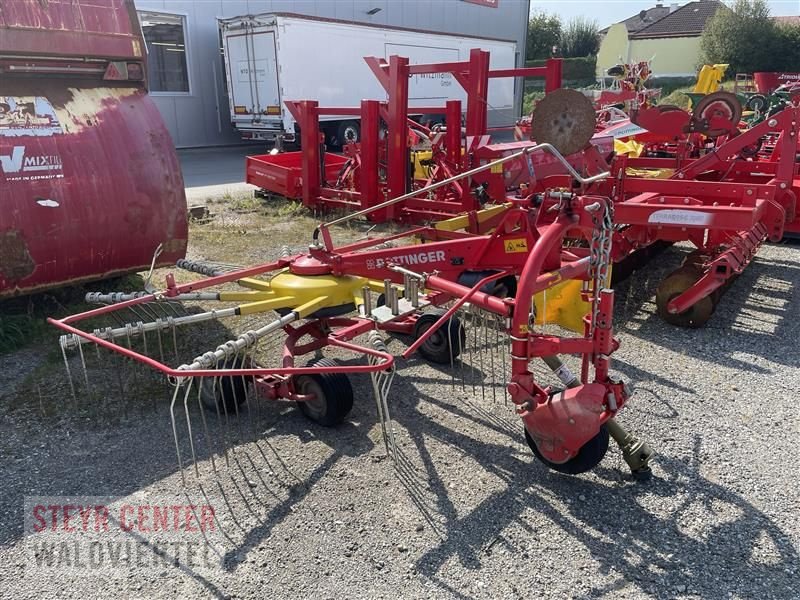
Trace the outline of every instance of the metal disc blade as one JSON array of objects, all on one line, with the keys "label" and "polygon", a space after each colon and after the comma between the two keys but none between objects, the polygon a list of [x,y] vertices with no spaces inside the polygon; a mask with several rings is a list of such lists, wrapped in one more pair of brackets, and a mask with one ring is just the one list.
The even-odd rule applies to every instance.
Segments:
[{"label": "metal disc blade", "polygon": [[712,138],[729,133],[736,129],[742,113],[742,107],[737,97],[730,92],[718,91],[703,97],[696,105],[693,112],[693,119],[698,125],[697,130]]},{"label": "metal disc blade", "polygon": [[532,116],[532,139],[538,143],[551,143],[562,155],[569,155],[584,149],[595,132],[596,118],[595,111],[591,101],[583,94],[575,90],[567,89],[558,89],[546,95],[537,105]]}]

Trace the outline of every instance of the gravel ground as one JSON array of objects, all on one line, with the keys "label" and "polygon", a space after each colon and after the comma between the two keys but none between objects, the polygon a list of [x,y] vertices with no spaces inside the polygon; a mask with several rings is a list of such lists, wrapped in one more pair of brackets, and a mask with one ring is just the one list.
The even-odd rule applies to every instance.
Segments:
[{"label": "gravel ground", "polygon": [[[634,398],[619,416],[623,425],[651,442],[657,453],[651,482],[630,481],[619,451],[613,446],[597,470],[581,476],[560,476],[537,463],[524,442],[521,425],[500,394],[470,386],[487,371],[473,354],[466,385],[451,382],[451,367],[432,366],[417,359],[402,362],[390,398],[399,455],[396,463],[386,457],[368,377],[352,377],[357,402],[345,425],[327,430],[310,424],[293,406],[268,402],[255,408],[238,424],[210,423],[209,439],[196,431],[200,476],[186,468],[187,486],[181,487],[168,411],[169,394],[127,377],[121,385],[133,395],[123,402],[111,387],[74,407],[52,347],[27,349],[1,358],[0,437],[3,483],[0,489],[0,594],[4,597],[138,597],[423,598],[797,598],[800,594],[800,492],[797,485],[799,415],[795,399],[800,385],[799,246],[765,246],[752,266],[729,289],[708,327],[700,330],[674,329],[654,316],[655,284],[678,265],[683,249],[670,249],[617,289],[617,327],[621,344],[613,367],[637,387]],[[28,537],[23,536],[23,498],[45,496],[113,496],[132,503],[173,501],[214,505],[218,517],[210,543],[219,553],[209,565],[167,556],[156,568],[133,564],[96,572],[65,567],[43,572],[30,567]],[[217,456],[218,476],[213,475],[205,443],[220,434],[236,440],[227,465]],[[220,238],[202,232],[194,237],[192,252],[199,256]],[[258,251],[264,237],[252,236],[242,243],[247,259],[267,258]],[[404,341],[392,338],[389,349],[401,351]]]}]

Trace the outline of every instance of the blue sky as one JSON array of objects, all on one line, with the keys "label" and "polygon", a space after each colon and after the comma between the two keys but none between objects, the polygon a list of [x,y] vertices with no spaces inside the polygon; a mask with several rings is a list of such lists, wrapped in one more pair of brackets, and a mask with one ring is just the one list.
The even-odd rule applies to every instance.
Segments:
[{"label": "blue sky", "polygon": [[[667,5],[673,4],[668,0],[653,0],[649,1],[629,0],[531,0],[531,11],[542,10],[546,12],[559,14],[565,21],[577,16],[582,16],[597,20],[601,28],[637,14],[640,10],[652,7],[658,2]],[[769,0],[768,2],[773,16],[786,15],[800,15],[800,0]],[[677,3],[683,5],[686,1]]]}]

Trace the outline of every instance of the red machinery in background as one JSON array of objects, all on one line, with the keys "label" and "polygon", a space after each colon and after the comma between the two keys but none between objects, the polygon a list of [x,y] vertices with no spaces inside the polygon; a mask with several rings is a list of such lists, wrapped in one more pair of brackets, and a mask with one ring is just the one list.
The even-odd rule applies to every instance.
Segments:
[{"label": "red machinery in background", "polygon": [[187,221],[183,180],[172,140],[154,103],[147,97],[144,43],[132,0],[112,0],[102,3],[84,0],[41,2],[5,2],[0,13],[0,297],[36,291],[60,285],[98,279],[149,268],[154,258],[157,265],[173,264],[186,253]]},{"label": "red machinery in background", "polygon": [[[495,70],[489,69],[489,52],[473,48],[468,61],[448,63],[411,65],[406,57],[393,56],[387,61],[370,57],[365,59],[387,94],[387,101],[363,100],[360,107],[344,108],[320,107],[314,100],[286,101],[286,105],[299,125],[302,152],[253,156],[247,158],[246,181],[268,191],[299,199],[310,209],[339,208],[361,210],[415,190],[423,190],[432,184],[479,165],[472,150],[490,142],[487,111],[489,83],[492,78],[513,77],[544,77],[546,91],[553,91],[561,86],[561,60],[553,58],[544,67]],[[469,181],[457,181],[428,195],[424,193],[381,211],[371,213],[367,218],[378,222],[390,220],[416,222],[440,219],[480,208],[484,198],[481,190],[469,185]],[[448,100],[445,106],[414,107],[413,114],[444,115],[444,126],[427,127],[414,121],[409,110],[409,79],[412,75],[450,73],[466,92],[466,107],[457,100]],[[346,115],[360,118],[362,142],[344,147],[344,156],[327,153],[321,139],[319,115]]]}]

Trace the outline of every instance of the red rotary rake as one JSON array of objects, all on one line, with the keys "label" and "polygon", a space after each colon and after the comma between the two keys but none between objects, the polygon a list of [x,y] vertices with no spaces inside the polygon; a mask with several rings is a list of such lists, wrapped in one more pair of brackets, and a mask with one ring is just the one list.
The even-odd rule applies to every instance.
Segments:
[{"label": "red rotary rake", "polygon": [[[525,436],[536,456],[549,467],[567,473],[583,473],[598,464],[606,452],[610,435],[619,443],[635,476],[649,475],[650,448],[623,430],[614,418],[631,395],[625,384],[609,375],[610,357],[619,345],[612,334],[613,291],[605,287],[611,253],[611,206],[606,197],[584,194],[583,190],[610,175],[603,170],[583,177],[570,163],[583,161],[581,156],[567,160],[550,144],[538,144],[432,185],[441,187],[544,151],[554,158],[575,184],[571,190],[549,190],[547,203],[534,202],[531,196],[520,197],[506,207],[476,216],[484,233],[426,226],[336,247],[329,227],[374,210],[386,210],[409,199],[406,194],[316,228],[308,252],[263,265],[227,272],[213,265],[183,262],[179,266],[211,277],[178,285],[170,275],[165,290],[155,293],[90,295],[87,299],[105,306],[51,323],[63,330],[61,345],[67,370],[74,370],[76,357],[68,358],[67,350],[76,350],[87,387],[86,362],[93,357],[83,347],[96,346],[148,366],[169,378],[174,386],[171,415],[179,461],[200,455],[199,444],[212,440],[203,408],[224,420],[249,413],[262,399],[296,402],[306,416],[322,425],[335,425],[345,418],[353,403],[348,373],[370,373],[388,450],[394,452],[387,399],[395,362],[381,340],[381,331],[410,336],[413,341],[403,354],[405,358],[417,351],[429,361],[450,365],[453,374],[478,353],[482,381],[496,375],[503,383],[524,425]],[[583,294],[590,307],[581,336],[546,335],[535,331],[534,295],[566,280],[584,281]],[[210,350],[192,352],[188,358],[180,359],[196,341],[188,331],[193,324],[203,324],[206,339],[213,323],[224,323],[229,338]],[[529,362],[540,357],[566,385],[556,390],[536,382]],[[559,353],[581,356],[580,372],[574,375],[558,357]],[[351,356],[346,363],[320,357],[322,352]],[[164,339],[171,340],[176,360],[167,362]],[[299,358],[314,353],[317,357],[300,366]],[[216,445],[208,451],[212,459],[222,451]],[[275,351],[274,334],[283,336]],[[192,425],[199,414],[203,427]],[[367,358],[356,365],[351,357]]]}]

